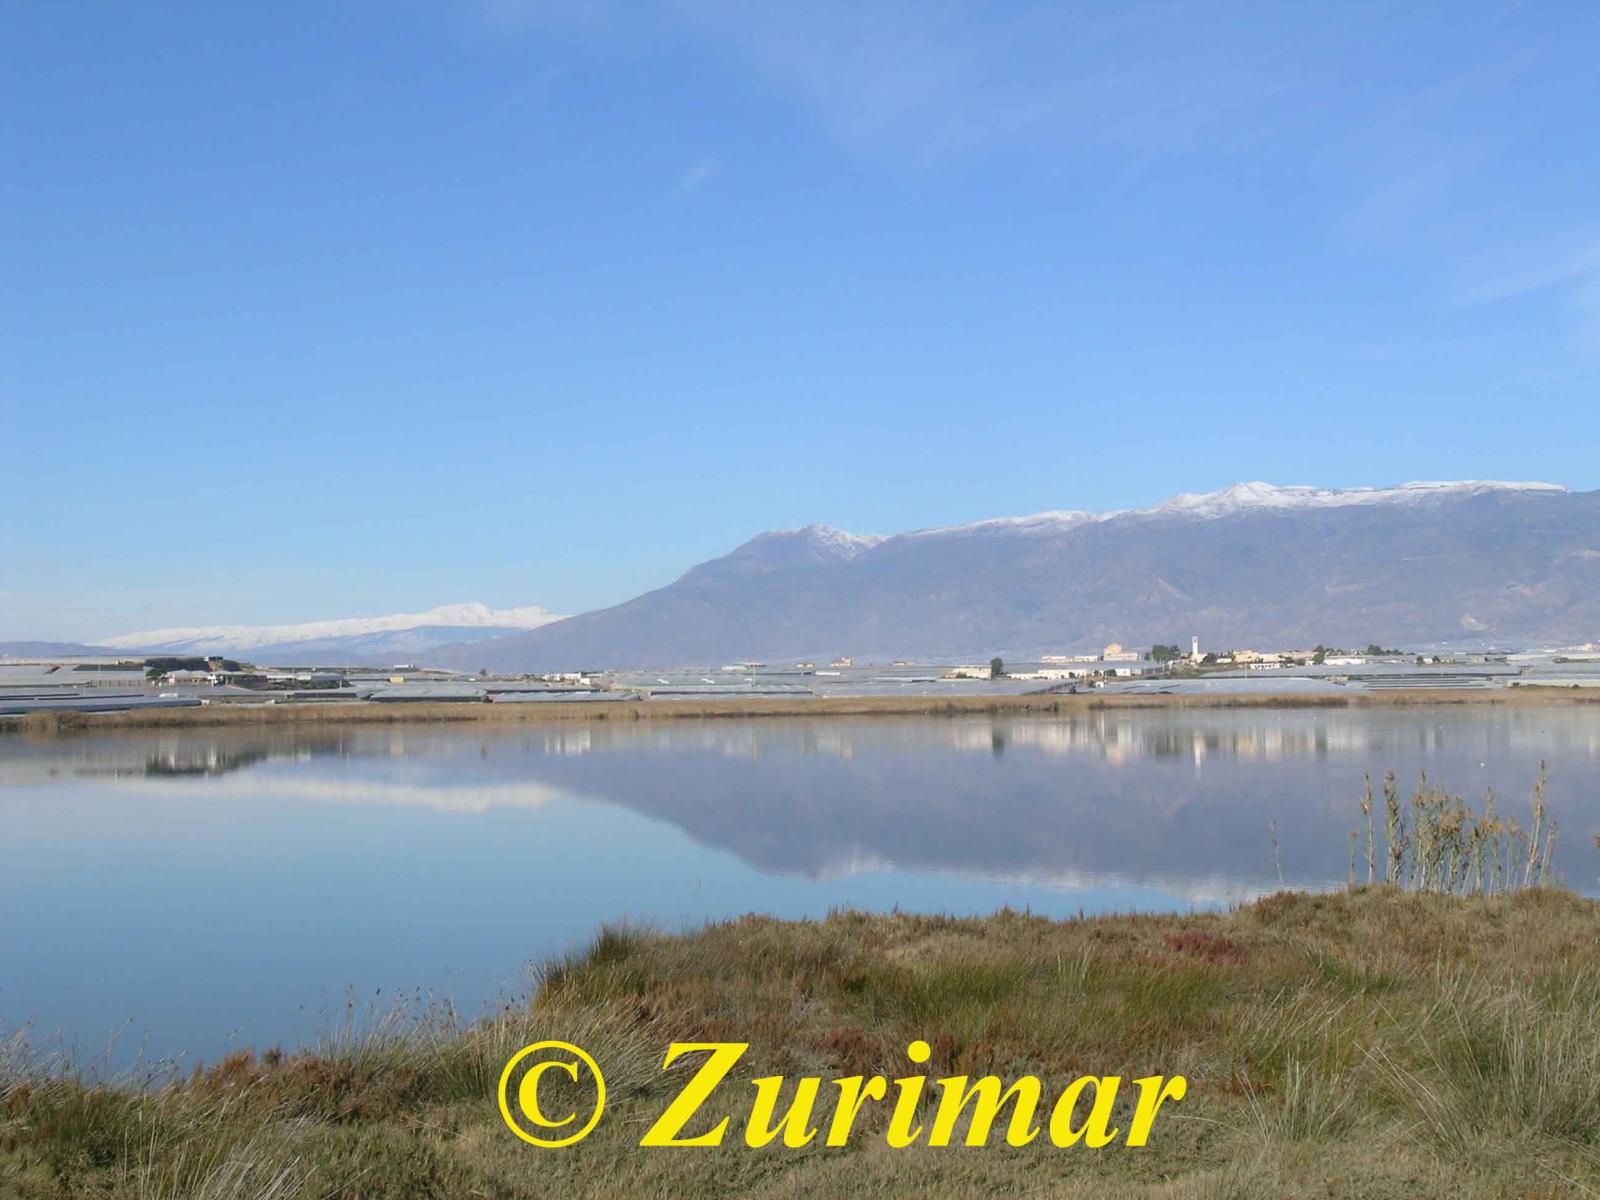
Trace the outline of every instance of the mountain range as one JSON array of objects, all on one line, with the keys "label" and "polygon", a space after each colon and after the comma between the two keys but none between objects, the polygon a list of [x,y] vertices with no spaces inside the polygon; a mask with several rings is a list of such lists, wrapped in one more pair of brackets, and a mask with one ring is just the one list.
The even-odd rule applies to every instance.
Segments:
[{"label": "mountain range", "polygon": [[1307,647],[1315,645],[1567,644],[1600,636],[1600,492],[1576,492],[1553,484],[1470,481],[1345,490],[1243,483],[1210,494],[1181,494],[1153,508],[1100,513],[1059,511],[881,536],[862,536],[819,525],[761,534],[723,557],[694,567],[673,583],[620,604],[508,635],[435,650],[429,661],[465,669],[535,670],[720,664],[727,661],[815,659],[844,653],[864,660],[1014,657],[1097,649],[1112,641],[1138,647],[1199,637],[1206,647]]},{"label": "mountain range", "polygon": [[254,659],[261,662],[291,662],[304,665],[315,662],[384,665],[425,656],[430,651],[448,643],[457,651],[479,639],[493,639],[530,630],[562,618],[540,607],[494,610],[476,602],[441,606],[425,612],[374,617],[346,618],[287,625],[227,625],[149,630],[102,639],[103,646],[115,651],[184,655],[207,654]]},{"label": "mountain range", "polygon": [[141,652],[226,655],[264,663],[389,665],[404,660],[467,670],[525,671],[714,665],[732,661],[818,660],[844,654],[863,661],[1013,658],[1095,650],[1113,641],[1140,648],[1199,637],[1206,647],[1304,648],[1313,645],[1561,645],[1600,639],[1600,491],[1577,492],[1553,484],[1469,481],[1339,489],[1243,483],[1208,494],[1180,494],[1152,508],[1107,512],[1057,511],[886,535],[858,535],[820,525],[760,534],[723,557],[694,566],[673,583],[615,606],[564,618],[536,606],[499,610],[457,603],[419,613],[266,626],[224,625],[133,632],[87,645],[0,643],[0,654]]}]

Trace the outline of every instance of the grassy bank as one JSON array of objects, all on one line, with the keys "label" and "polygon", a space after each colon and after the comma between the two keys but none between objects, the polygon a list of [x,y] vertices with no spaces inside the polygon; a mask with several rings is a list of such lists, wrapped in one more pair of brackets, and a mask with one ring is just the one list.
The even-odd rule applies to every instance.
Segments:
[{"label": "grassy bank", "polygon": [[[979,919],[844,914],[808,924],[750,917],[677,938],[613,929],[584,954],[548,970],[532,1000],[464,1029],[436,1019],[392,1025],[310,1055],[237,1057],[151,1091],[88,1086],[58,1072],[10,1064],[0,1085],[0,1195],[235,1198],[368,1197],[968,1196],[973,1195],[1578,1197],[1600,1186],[1600,905],[1541,888],[1497,897],[1462,898],[1377,887],[1336,895],[1282,894],[1223,915],[1108,917],[1059,922],[1010,913]],[[1163,1114],[1148,1148],[886,1149],[882,1114],[864,1113],[861,1136],[847,1149],[640,1150],[635,1143],[684,1078],[658,1069],[673,1038],[751,1042],[731,1094],[747,1110],[750,1078],[770,1074],[903,1074],[911,1038],[932,1043],[931,1074],[1041,1074],[1049,1086],[1080,1074],[1186,1074],[1189,1097]],[[612,1094],[607,1115],[591,1138],[562,1152],[527,1148],[502,1126],[491,1096],[502,1064],[519,1045],[556,1037],[587,1047],[604,1067]]]},{"label": "grassy bank", "polygon": [[969,695],[953,697],[901,696],[843,697],[805,699],[737,698],[530,704],[449,703],[376,704],[365,703],[256,705],[223,704],[88,715],[70,712],[44,712],[20,718],[0,718],[0,736],[7,732],[55,735],[85,730],[178,729],[465,723],[510,726],[556,722],[664,720],[772,717],[1026,715],[1138,709],[1344,709],[1481,705],[1530,707],[1545,705],[1600,704],[1600,689],[1535,688],[1458,691],[1423,690],[1349,694],[1117,695]]}]

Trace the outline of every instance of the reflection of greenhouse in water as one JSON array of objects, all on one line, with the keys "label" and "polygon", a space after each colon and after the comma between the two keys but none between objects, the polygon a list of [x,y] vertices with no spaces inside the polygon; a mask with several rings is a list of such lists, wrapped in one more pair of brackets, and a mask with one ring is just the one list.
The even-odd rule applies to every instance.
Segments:
[{"label": "reflection of greenhouse in water", "polygon": [[196,748],[172,746],[148,755],[143,773],[148,776],[213,776],[248,767],[266,760],[271,755],[267,749],[254,747],[235,749],[219,746]]},{"label": "reflection of greenhouse in water", "polygon": [[21,786],[63,777],[96,778],[200,778],[227,775],[271,762],[299,762],[349,752],[351,739],[343,735],[297,738],[289,731],[269,737],[239,732],[167,734],[141,733],[100,736],[89,734],[40,742],[22,738],[8,738],[4,755],[0,755],[0,786]]}]

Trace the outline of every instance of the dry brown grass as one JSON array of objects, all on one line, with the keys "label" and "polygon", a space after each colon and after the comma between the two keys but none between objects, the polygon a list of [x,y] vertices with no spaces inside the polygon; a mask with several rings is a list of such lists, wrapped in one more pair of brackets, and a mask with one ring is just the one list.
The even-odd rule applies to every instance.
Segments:
[{"label": "dry brown grass", "polygon": [[[84,1085],[58,1070],[0,1069],[0,1195],[127,1197],[701,1197],[964,1196],[1297,1197],[1559,1197],[1600,1189],[1600,905],[1556,890],[1467,898],[1377,888],[1332,895],[1280,894],[1223,915],[1102,917],[1060,922],[1009,912],[982,919],[841,914],[813,923],[749,917],[681,937],[612,929],[588,953],[549,967],[535,997],[463,1030],[437,1014],[386,1025],[309,1055],[240,1055],[150,1092]],[[675,1087],[657,1068],[670,1039],[750,1041],[751,1051],[732,1086],[735,1112],[747,1110],[748,1078],[771,1073],[905,1073],[905,1044],[918,1036],[933,1044],[932,1073],[1036,1073],[1055,1083],[1080,1073],[1187,1074],[1189,1098],[1163,1114],[1146,1149],[890,1149],[866,1135],[846,1149],[642,1151],[635,1142]],[[489,1099],[499,1066],[518,1045],[549,1036],[589,1047],[611,1080],[613,1102],[595,1135],[565,1152],[533,1151],[503,1129]]]},{"label": "dry brown grass", "polygon": [[625,721],[772,717],[1034,715],[1120,710],[1374,708],[1489,705],[1525,708],[1600,703],[1600,688],[1542,688],[1447,692],[1423,690],[1344,695],[1322,693],[1253,695],[967,695],[951,697],[895,696],[812,698],[727,698],[600,702],[393,704],[362,703],[257,705],[225,704],[101,714],[50,712],[0,719],[0,731],[52,736],[86,730],[173,729],[464,723],[511,725],[582,721]]}]

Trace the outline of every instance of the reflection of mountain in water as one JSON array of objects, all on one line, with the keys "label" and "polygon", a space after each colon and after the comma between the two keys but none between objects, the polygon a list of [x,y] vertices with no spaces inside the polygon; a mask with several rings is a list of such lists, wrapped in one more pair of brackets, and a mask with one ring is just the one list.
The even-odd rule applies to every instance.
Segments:
[{"label": "reflection of mountain in water", "polygon": [[705,845],[726,849],[765,871],[818,877],[885,866],[1075,886],[1087,880],[1159,884],[1199,898],[1276,885],[1267,825],[1279,821],[1284,878],[1291,883],[1342,882],[1363,771],[1393,768],[1405,779],[1421,770],[1474,798],[1492,783],[1515,810],[1541,758],[1550,759],[1552,805],[1567,834],[1557,851],[1574,881],[1593,874],[1583,848],[1600,811],[1577,791],[1600,761],[1600,724],[1574,710],[1553,709],[1091,713],[1056,719],[917,719],[597,723],[502,732],[383,729],[306,737],[232,734],[145,739],[126,737],[30,744],[0,768],[0,782],[25,782],[28,773],[143,776],[146,786],[207,787],[297,802],[423,804],[455,811],[544,804],[557,797],[604,801],[674,825]]},{"label": "reflection of mountain in water", "polygon": [[[1268,825],[1280,821],[1285,878],[1298,882],[1341,881],[1364,770],[1392,766],[1408,779],[1420,769],[1474,794],[1492,781],[1511,802],[1526,792],[1539,758],[1549,757],[1561,781],[1554,803],[1582,824],[1592,818],[1577,805],[1576,789],[1600,756],[1600,734],[1576,722],[1525,721],[1505,712],[1489,722],[1427,716],[1290,714],[1269,716],[1093,714],[1062,721],[919,722],[789,731],[771,740],[748,726],[731,739],[748,753],[731,764],[713,729],[669,732],[676,755],[651,754],[629,738],[612,747],[616,756],[641,760],[636,770],[615,763],[575,769],[554,763],[548,773],[586,792],[671,821],[703,842],[728,848],[765,869],[821,876],[878,864],[1050,882],[1109,875],[1141,882],[1226,878],[1275,885]],[[704,749],[690,753],[684,744],[699,739]]]}]

